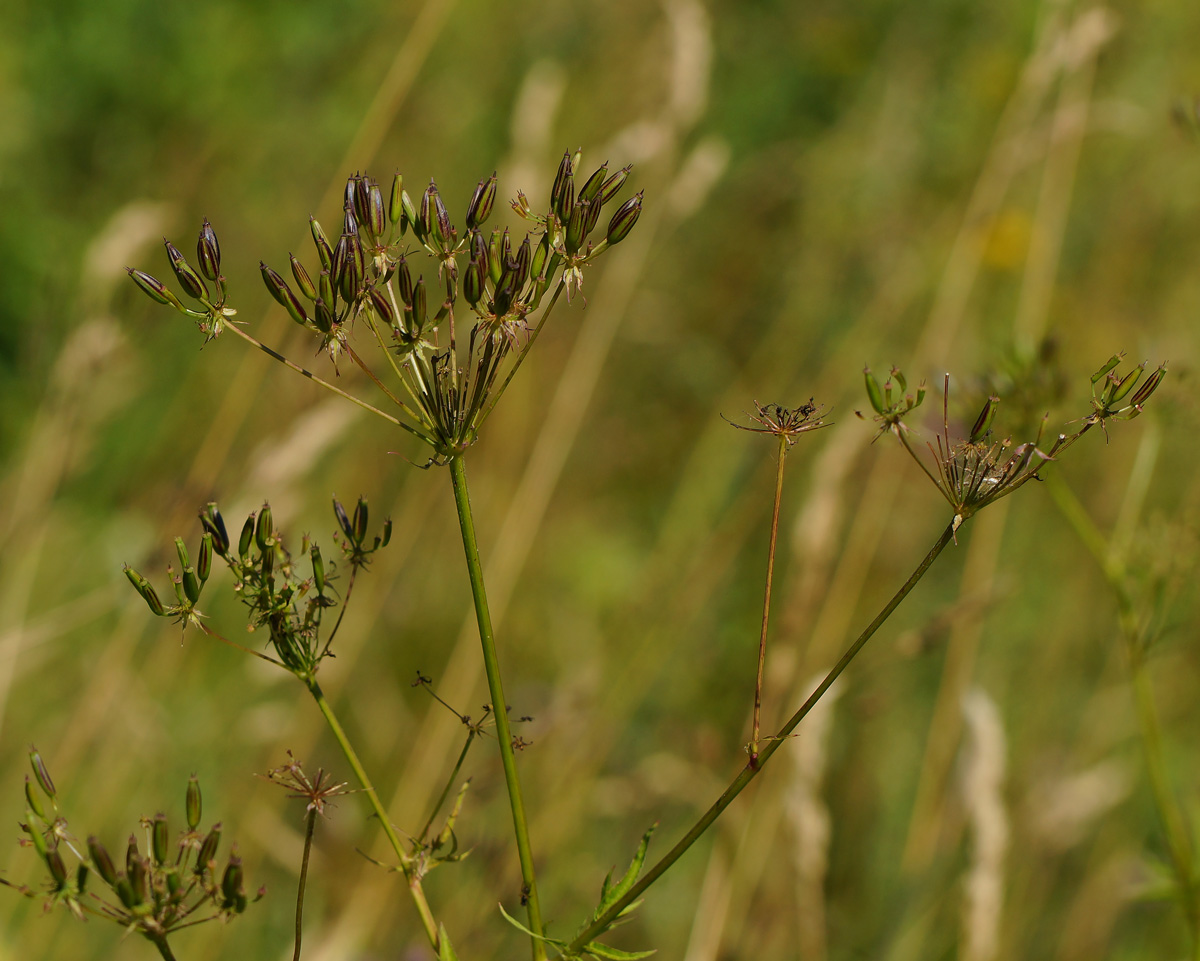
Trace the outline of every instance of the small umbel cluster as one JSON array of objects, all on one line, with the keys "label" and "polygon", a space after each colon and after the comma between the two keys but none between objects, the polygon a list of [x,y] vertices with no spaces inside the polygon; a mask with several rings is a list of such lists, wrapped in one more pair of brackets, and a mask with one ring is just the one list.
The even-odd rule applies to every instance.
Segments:
[{"label": "small umbel cluster", "polygon": [[1048,415],[1044,416],[1034,439],[1015,444],[1011,436],[995,435],[993,428],[1000,400],[996,395],[989,396],[965,438],[951,438],[949,426],[949,374],[945,379],[942,432],[927,447],[931,457],[924,457],[911,445],[910,429],[903,419],[923,403],[927,391],[923,383],[911,394],[902,372],[894,367],[882,387],[869,368],[864,369],[866,391],[882,433],[893,433],[954,509],[954,528],[991,503],[1017,490],[1030,480],[1038,479],[1040,470],[1095,426],[1105,430],[1109,421],[1137,418],[1166,375],[1165,364],[1158,367],[1137,387],[1149,364],[1142,363],[1125,372],[1118,372],[1123,355],[1115,355],[1091,377],[1092,412],[1079,420],[1077,430],[1059,433],[1046,448],[1042,446]]},{"label": "small umbel cluster", "polygon": [[[630,233],[641,213],[642,193],[615,207],[601,236],[597,229],[603,209],[614,201],[629,175],[629,166],[612,172],[602,163],[577,189],[574,181],[581,155],[566,153],[559,165],[545,213],[535,212],[522,192],[511,206],[531,227],[519,242],[507,228],[484,231],[498,195],[496,173],[478,183],[466,207],[463,231],[455,225],[434,181],[413,202],[397,172],[386,200],[379,182],[358,173],[348,179],[344,195],[342,231],[332,244],[318,221],[309,219],[318,264],[312,271],[294,254],[289,255],[292,283],[265,262],[258,265],[267,290],[293,321],[313,333],[334,362],[345,353],[356,363],[402,412],[394,421],[434,449],[434,462],[445,461],[474,443],[481,424],[515,372],[561,293],[569,298],[583,286],[583,268]],[[196,319],[208,339],[229,328],[258,344],[231,323],[236,311],[228,307],[217,238],[206,219],[197,244],[198,270],[192,267],[174,245],[165,241],[170,265],[186,296],[196,303],[189,308],[159,280],[141,270],[128,269],[132,279],[151,298]],[[384,354],[400,389],[389,389],[350,342],[356,320],[362,322]],[[460,344],[455,311],[462,313],[460,294],[469,321],[466,339]],[[419,256],[433,269],[428,283],[419,268]],[[529,318],[541,308],[536,325]]]},{"label": "small umbel cluster", "polygon": [[314,678],[320,663],[329,654],[341,617],[323,641],[320,634],[326,611],[341,606],[343,613],[358,570],[368,565],[375,552],[389,544],[392,530],[391,519],[386,519],[379,534],[368,540],[368,504],[360,497],[351,516],[335,496],[332,507],[341,533],[333,536],[351,573],[344,596],[339,597],[333,587],[338,565],[326,562],[318,545],[305,536],[301,552],[308,557],[311,575],[302,576],[275,525],[269,503],[247,517],[236,544],[232,544],[218,506],[210,502],[200,514],[203,533],[197,564],[192,567],[185,542],[177,537],[175,543],[182,569],[168,568],[178,604],[165,606],[153,586],[138,571],[126,565],[124,572],[154,615],[173,617],[185,627],[190,626],[227,641],[204,624],[197,604],[210,573],[214,554],[224,560],[235,578],[234,589],[251,613],[250,631],[265,627],[276,657],[250,651],[304,679]]},{"label": "small umbel cluster", "polygon": [[[31,898],[43,897],[47,910],[60,903],[81,920],[89,916],[109,919],[153,942],[164,957],[173,957],[166,941],[173,932],[213,920],[227,920],[242,913],[248,905],[241,859],[231,851],[220,869],[218,859],[222,825],[216,823],[205,833],[199,832],[203,804],[196,776],[189,778],[185,803],[187,829],[171,840],[167,816],[162,813],[140,820],[146,838],[140,847],[137,834],[131,834],[120,867],[97,836],[88,836],[85,846],[78,844],[58,806],[58,792],[36,747],[29,753],[35,778],[25,777],[26,817],[21,826],[25,836],[20,843],[33,847],[47,869],[49,879],[40,891],[0,879],[0,882]],[[68,857],[76,861],[73,868],[68,867]],[[266,891],[260,889],[254,900],[261,898]]]}]

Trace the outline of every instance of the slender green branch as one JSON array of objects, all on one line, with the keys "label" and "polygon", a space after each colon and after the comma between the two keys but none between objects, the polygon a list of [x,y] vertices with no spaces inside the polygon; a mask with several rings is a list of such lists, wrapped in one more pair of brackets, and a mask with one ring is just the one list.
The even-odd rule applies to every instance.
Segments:
[{"label": "slender green branch", "polygon": [[354,362],[389,400],[411,417],[417,419],[416,414],[386,386],[353,348],[348,343],[344,345],[344,349]]},{"label": "slender green branch", "polygon": [[315,678],[308,677],[305,682],[370,803],[394,852],[399,860],[399,866],[409,883],[409,888],[427,936],[435,951],[439,949],[438,927],[427,902],[419,879],[412,875],[408,868],[410,859],[390,819],[353,746],[328,702]]},{"label": "slender green branch", "polygon": [[531,940],[534,961],[546,961],[546,949],[542,940],[543,928],[532,854],[499,664],[470,504],[464,464],[461,454],[450,458],[449,466],[481,641],[485,668],[496,726],[496,730],[512,814],[523,883],[522,899],[526,907],[529,928],[535,935]]},{"label": "slender green branch", "polygon": [[756,683],[753,708],[752,737],[750,752],[750,767],[756,767],[759,760],[759,744],[761,701],[774,565],[784,472],[789,438],[781,433],[779,438],[777,475],[769,540],[768,559],[759,645]]},{"label": "slender green branch", "polygon": [[1161,730],[1145,657],[1145,646],[1133,597],[1129,589],[1124,564],[1113,553],[1108,542],[1069,487],[1055,474],[1048,478],[1051,496],[1062,515],[1098,563],[1116,598],[1120,631],[1124,644],[1148,777],[1158,816],[1162,826],[1192,943],[1194,958],[1200,959],[1200,892],[1193,866],[1192,842],[1183,816],[1171,787],[1166,764]]},{"label": "slender green branch", "polygon": [[476,731],[472,728],[468,733],[467,738],[454,767],[444,787],[419,835],[417,840],[419,845],[424,842],[433,823],[446,801],[460,772],[468,752],[476,735]]},{"label": "slender green branch", "polygon": [[432,443],[432,439],[422,431],[415,427],[324,380],[310,371],[296,364],[233,324],[226,324],[225,329],[234,333],[290,369],[301,374],[320,386],[366,410],[413,434],[427,443]]},{"label": "slender green branch", "polygon": [[619,899],[571,942],[563,952],[568,956],[579,953],[587,944],[606,930],[630,904],[634,902],[696,842],[732,802],[764,768],[771,756],[811,710],[867,642],[878,630],[920,580],[939,555],[954,538],[955,528],[952,522],[945,530],[906,581],[846,651],[820,684],[765,747],[759,756],[757,766],[748,763],[726,789],[685,835]]},{"label": "slender green branch", "polygon": [[303,909],[307,875],[317,812],[315,805],[308,810],[305,823],[305,836],[301,867],[298,885],[295,927],[295,945],[293,957],[293,961],[299,961],[301,955],[302,941],[302,929]]},{"label": "slender green branch", "polygon": [[170,948],[167,939],[165,935],[151,936],[148,935],[149,940],[155,945],[164,961],[177,961]]}]

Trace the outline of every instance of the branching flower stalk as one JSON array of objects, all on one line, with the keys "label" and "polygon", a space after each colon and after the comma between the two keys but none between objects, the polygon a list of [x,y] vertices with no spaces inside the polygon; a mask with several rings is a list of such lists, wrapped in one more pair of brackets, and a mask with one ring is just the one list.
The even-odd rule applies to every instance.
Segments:
[{"label": "branching flower stalk", "polygon": [[[865,373],[867,394],[883,433],[893,433],[955,510],[953,518],[910,576],[849,647],[809,697],[744,768],[675,846],[562,948],[564,957],[577,957],[619,920],[653,883],[691,847],[762,770],[773,755],[923,577],[943,550],[954,541],[961,523],[991,503],[1033,480],[1052,457],[1037,450],[1037,442],[1013,446],[1011,440],[993,441],[990,436],[998,399],[989,398],[966,440],[950,440],[948,405],[944,406],[943,429],[937,446],[929,445],[935,465],[932,471],[912,446],[903,419],[923,402],[926,391],[922,384],[915,394],[906,394],[906,380],[897,368],[882,388],[867,369]],[[1124,405],[1147,365],[1142,363],[1123,375],[1115,373],[1122,357],[1116,355],[1092,377],[1092,410],[1073,434],[1060,433],[1050,452],[1061,453],[1093,427],[1137,417],[1165,375],[1165,366],[1158,367]],[[760,409],[756,431],[781,435],[778,418],[766,418],[767,410]],[[776,409],[772,412],[780,416],[788,412]]]},{"label": "branching flower stalk", "polygon": [[796,408],[784,408],[777,404],[761,405],[755,402],[755,414],[749,415],[755,426],[733,424],[736,428],[757,433],[770,434],[778,439],[776,479],[769,538],[765,588],[758,653],[758,660],[752,718],[752,739],[749,747],[750,765],[756,768],[759,758],[760,720],[763,680],[779,519],[782,495],[785,462],[788,451],[800,434],[827,426],[821,410],[810,399],[809,403]]},{"label": "branching flower stalk", "polygon": [[[309,224],[320,267],[312,274],[294,254],[288,257],[298,295],[280,273],[260,261],[259,269],[269,293],[295,322],[316,336],[332,362],[347,354],[400,412],[391,415],[316,376],[234,326],[216,234],[206,220],[197,243],[198,270],[169,242],[165,242],[171,268],[193,306],[188,306],[157,278],[130,268],[130,277],[149,297],[194,319],[208,340],[230,329],[278,361],[412,434],[432,449],[428,465],[449,465],[467,562],[517,844],[534,959],[545,957],[534,867],[462,459],[522,363],[563,292],[569,300],[583,285],[583,268],[630,233],[641,213],[641,193],[617,206],[602,237],[593,242],[602,209],[614,199],[629,175],[629,166],[611,173],[603,163],[577,189],[575,175],[581,156],[567,152],[559,164],[545,213],[535,211],[521,192],[511,206],[532,228],[518,245],[507,229],[482,232],[497,197],[496,174],[479,182],[468,203],[461,237],[433,181],[414,204],[397,172],[386,203],[379,183],[358,173],[348,179],[344,198],[342,232],[334,245],[314,218]],[[400,386],[391,390],[349,342],[356,321],[367,326]],[[307,682],[336,734],[337,724],[315,685],[315,670],[300,672],[285,660],[285,665]],[[423,252],[437,267],[428,285],[421,273],[414,279],[409,257]],[[470,322],[464,337],[455,310],[465,313]],[[360,771],[347,741],[342,747],[356,772]],[[541,316],[532,327],[529,319],[541,308]],[[377,810],[392,841],[386,816]],[[374,805],[378,800],[363,782]]]},{"label": "branching flower stalk", "polygon": [[[195,626],[206,634],[267,661],[297,677],[311,695],[361,787],[395,855],[426,935],[436,951],[440,945],[439,929],[424,893],[415,853],[405,847],[355,749],[316,678],[323,660],[329,656],[357,573],[391,540],[391,521],[385,520],[380,534],[368,540],[369,511],[365,500],[360,499],[350,515],[335,497],[333,506],[341,536],[340,553],[351,571],[344,596],[339,599],[334,587],[338,566],[326,561],[318,545],[305,540],[302,546],[311,568],[311,576],[302,578],[281,534],[275,527],[269,504],[247,518],[236,544],[231,542],[223,517],[214,503],[199,514],[204,532],[195,566],[182,538],[175,539],[181,572],[168,568],[177,603],[165,606],[153,586],[137,571],[126,567],[126,574],[154,614],[173,618],[184,626]],[[251,614],[250,630],[266,630],[273,656],[237,645],[207,625],[197,606],[210,575],[214,556],[224,560],[236,580],[234,588]],[[322,638],[324,613],[340,605],[341,611],[328,635]]]}]

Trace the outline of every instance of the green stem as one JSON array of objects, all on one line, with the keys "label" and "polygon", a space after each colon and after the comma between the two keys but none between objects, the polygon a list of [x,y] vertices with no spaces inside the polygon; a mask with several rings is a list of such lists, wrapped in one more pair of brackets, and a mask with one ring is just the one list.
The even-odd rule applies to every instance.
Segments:
[{"label": "green stem", "polygon": [[158,936],[147,935],[158,950],[164,961],[177,961],[170,948],[167,939],[165,935],[156,935]]},{"label": "green stem", "polygon": [[311,807],[306,816],[304,845],[298,887],[295,927],[295,945],[293,957],[293,961],[299,961],[301,955],[302,939],[302,926],[303,910],[307,873],[317,813],[316,807]]},{"label": "green stem", "polygon": [[438,928],[424,894],[420,879],[409,871],[409,857],[391,822],[389,817],[354,748],[328,702],[315,678],[309,677],[304,680],[370,803],[392,848],[400,862],[399,866],[407,879],[410,892],[428,938],[435,951],[439,950]]},{"label": "green stem", "polygon": [[1200,959],[1200,899],[1192,867],[1193,859],[1191,840],[1183,817],[1170,786],[1163,747],[1163,740],[1152,688],[1145,662],[1145,646],[1141,636],[1135,604],[1128,587],[1124,565],[1112,552],[1107,541],[1069,487],[1055,474],[1048,478],[1049,491],[1060,512],[1097,561],[1116,598],[1120,631],[1124,642],[1147,772],[1156,809],[1162,825],[1192,942],[1193,958]]},{"label": "green stem", "polygon": [[788,443],[788,436],[780,434],[779,441],[777,474],[769,541],[768,559],[759,645],[757,673],[753,709],[751,750],[750,748],[750,767],[757,766],[759,759],[758,747],[759,743],[761,702],[774,565],[784,472]]},{"label": "green stem", "polygon": [[543,928],[532,854],[500,670],[469,498],[466,475],[462,455],[456,455],[448,461],[482,647],[483,656],[514,827],[523,883],[522,899],[526,906],[529,929],[537,936],[532,939],[533,961],[546,961],[546,950],[542,940]]},{"label": "green stem", "polygon": [[922,578],[937,557],[954,538],[955,528],[952,523],[945,530],[907,580],[851,645],[814,691],[769,742],[759,756],[757,766],[748,763],[726,789],[677,844],[640,878],[638,882],[571,942],[564,951],[564,955],[578,954],[592,939],[604,933],[626,907],[635,901],[697,841],[729,805],[763,769],[772,755],[812,709],[867,642],[877,631]]}]

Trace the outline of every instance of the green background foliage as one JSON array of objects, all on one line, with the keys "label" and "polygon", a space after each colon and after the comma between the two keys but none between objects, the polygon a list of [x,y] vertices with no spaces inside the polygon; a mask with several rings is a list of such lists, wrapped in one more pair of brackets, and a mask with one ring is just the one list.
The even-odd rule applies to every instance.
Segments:
[{"label": "green background foliage", "polygon": [[[174,534],[198,541],[197,508],[218,499],[231,527],[269,498],[279,527],[331,541],[330,493],[392,515],[397,534],[356,589],[337,653],[321,676],[402,829],[415,830],[462,743],[458,721],[409,684],[420,668],[461,712],[476,713],[486,697],[448,481],[406,438],[226,337],[205,347],[187,321],[150,303],[124,277],[125,264],[167,276],[163,233],[188,252],[204,215],[219,231],[233,304],[254,335],[328,375],[328,365],[267,298],[255,266],[309,253],[306,215],[334,224],[346,174],[403,171],[411,192],[434,175],[458,222],[475,181],[498,168],[503,198],[522,188],[540,206],[563,147],[584,147],[584,167],[632,162],[647,208],[634,234],[588,276],[582,301],[557,314],[468,461],[510,700],[531,745],[520,757],[549,933],[568,936],[650,822],[661,821],[650,856],[675,839],[745,760],[773,464],[771,444],[725,425],[754,401],[830,404],[836,426],[802,439],[788,461],[764,726],[782,719],[921,557],[947,520],[945,505],[904,455],[857,419],[863,362],[934,383],[954,372],[951,418],[972,417],[987,389],[1006,391],[1000,427],[1051,409],[1051,424],[1087,413],[1087,375],[1118,349],[1172,367],[1147,416],[1078,445],[1055,471],[1122,551],[1147,607],[1158,593],[1166,627],[1150,662],[1174,786],[1189,817],[1197,794],[1196,487],[1194,365],[1200,296],[1200,137],[1171,112],[1200,89],[1195,3],[843,3],[357,1],[342,5],[17,2],[0,8],[0,624],[0,808],[15,825],[29,741],[47,758],[75,832],[100,834],[114,851],[139,816],[165,809],[179,825],[189,772],[268,897],[240,921],[179,936],[180,958],[286,956],[303,810],[252,775],[283,763],[285,751],[349,777],[304,692],[237,652],[151,619],[120,573],[128,561],[160,585]],[[676,958],[963,958],[963,885],[978,852],[961,782],[972,751],[958,704],[975,687],[995,702],[1004,735],[1001,955],[1031,959],[1174,957],[1187,936],[1173,905],[1144,898],[1165,852],[1143,769],[1111,590],[1040,484],[978,517],[843,680],[824,741],[828,851],[807,832],[797,745],[663,881],[615,943]],[[344,798],[317,829],[306,958],[426,957],[403,883],[355,853],[356,844],[382,856],[358,798]],[[471,857],[430,876],[428,896],[462,958],[520,956],[526,949],[494,907],[516,908],[519,884],[500,767],[490,741],[474,750],[460,836]],[[0,896],[0,959],[149,957],[149,945]],[[32,853],[13,846],[0,854],[7,878],[40,882]],[[228,593],[210,608],[214,624],[240,633],[241,612]],[[371,385],[345,363],[338,384],[371,398]]]}]

